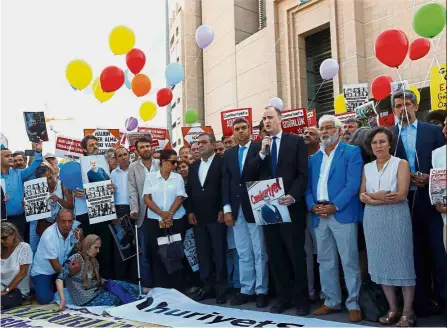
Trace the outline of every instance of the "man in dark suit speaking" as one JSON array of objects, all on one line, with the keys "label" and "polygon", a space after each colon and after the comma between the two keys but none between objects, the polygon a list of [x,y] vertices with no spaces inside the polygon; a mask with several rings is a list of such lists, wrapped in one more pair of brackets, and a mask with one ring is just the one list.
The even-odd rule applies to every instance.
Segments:
[{"label": "man in dark suit speaking", "polygon": [[266,204],[262,206],[260,210],[262,219],[264,220],[266,224],[272,224],[279,223],[283,222],[281,214],[278,209],[277,206],[271,204],[271,200],[270,196],[267,195],[263,197],[263,199],[265,203]]}]

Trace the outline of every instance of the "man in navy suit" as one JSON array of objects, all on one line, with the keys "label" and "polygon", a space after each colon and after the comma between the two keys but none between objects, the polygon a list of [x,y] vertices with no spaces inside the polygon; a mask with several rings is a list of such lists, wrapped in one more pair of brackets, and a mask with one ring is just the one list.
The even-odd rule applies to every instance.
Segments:
[{"label": "man in navy suit", "polygon": [[363,166],[361,151],[359,147],[349,145],[339,140],[342,132],[342,123],[337,117],[330,115],[325,115],[320,118],[319,123],[321,142],[321,149],[309,158],[309,178],[306,193],[307,208],[312,212],[317,244],[318,262],[320,266],[320,276],[322,291],[326,297],[324,305],[314,311],[314,315],[324,315],[341,310],[342,298],[338,270],[338,260],[340,255],[343,268],[348,295],[346,306],[349,311],[349,321],[354,322],[362,321],[362,317],[358,301],[361,284],[361,279],[357,243],[357,223],[363,219],[363,209],[358,196]]},{"label": "man in navy suit", "polygon": [[224,162],[222,188],[222,193],[224,208],[224,219],[228,227],[233,227],[235,244],[239,255],[239,271],[241,287],[241,291],[232,298],[231,304],[237,306],[252,301],[256,297],[256,307],[262,308],[268,305],[267,295],[268,291],[268,277],[267,256],[264,239],[263,227],[256,224],[250,202],[246,186],[246,182],[257,180],[257,176],[249,166],[249,162],[259,154],[260,144],[251,142],[250,137],[251,130],[249,122],[244,118],[236,118],[233,123],[233,136],[238,146],[227,149],[224,155]]},{"label": "man in navy suit", "polygon": [[[393,96],[393,111],[395,115],[397,124],[393,130],[397,140],[396,156],[406,160],[410,163],[411,175],[411,184],[408,199],[412,215],[413,233],[413,246],[416,275],[416,283],[414,307],[417,315],[422,316],[432,314],[445,307],[446,291],[446,256],[442,241],[443,223],[441,216],[431,204],[428,190],[429,184],[429,174],[432,167],[432,151],[444,145],[445,141],[441,128],[436,125],[418,121],[415,114],[418,110],[417,98],[412,91],[397,92]],[[434,277],[434,289],[439,294],[433,296],[431,276]],[[433,298],[439,303],[433,302]]]},{"label": "man in navy suit", "polygon": [[281,214],[278,209],[277,206],[271,204],[271,200],[269,196],[264,196],[263,199],[265,201],[265,205],[261,207],[261,216],[263,220],[264,220],[266,224],[272,224],[279,223],[283,222]]}]

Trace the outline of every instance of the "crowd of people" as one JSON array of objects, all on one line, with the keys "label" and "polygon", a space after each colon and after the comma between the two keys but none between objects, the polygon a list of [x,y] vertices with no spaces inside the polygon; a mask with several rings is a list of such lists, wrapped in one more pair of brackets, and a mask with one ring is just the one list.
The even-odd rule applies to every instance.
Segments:
[{"label": "crowd of people", "polygon": [[[447,119],[444,110],[429,116],[428,123],[416,119],[418,108],[416,97],[411,91],[401,91],[392,96],[396,127],[363,127],[355,118],[342,123],[336,116],[322,115],[316,127],[306,127],[303,137],[286,133],[281,130],[281,113],[276,107],[265,107],[260,125],[261,141],[251,141],[251,124],[244,118],[234,119],[233,135],[217,140],[213,134],[202,133],[190,147],[182,147],[178,153],[170,148],[154,153],[151,137],[143,136],[135,142],[136,161],[131,162],[129,150],[123,146],[106,153],[111,182],[108,188],[114,192],[116,218],[110,223],[117,225],[120,218],[127,215],[138,227],[140,278],[144,294],[152,287],[176,288],[197,301],[215,297],[217,304],[225,304],[230,294],[232,307],[253,301],[260,309],[268,306],[273,294],[277,296],[269,311],[278,314],[294,306],[299,317],[309,315],[311,302],[325,300],[312,314],[320,316],[339,311],[345,304],[350,322],[362,321],[360,298],[362,282],[369,279],[382,287],[389,309],[379,320],[383,325],[414,326],[417,318],[445,311],[446,258],[445,245],[446,203],[431,204],[428,188],[430,168],[446,168]],[[34,143],[35,155],[28,167],[24,153],[1,148],[1,178],[5,180],[2,201],[1,250],[1,291],[2,308],[21,305],[33,289],[39,303],[47,305],[58,291],[62,309],[66,302],[65,287],[76,305],[119,305],[138,298],[136,258],[123,261],[106,222],[90,224],[84,189],[69,190],[60,182],[57,160],[53,154],[42,155],[42,143]],[[245,182],[282,178],[285,191],[278,204],[288,206],[291,223],[256,225]],[[158,240],[167,234],[185,236],[186,230],[193,228],[199,271],[194,273],[185,258],[182,268],[174,271],[167,267],[160,254]],[[24,214],[23,182],[35,177],[46,177],[51,195],[51,217],[27,224]],[[98,154],[98,139],[89,134],[81,141],[85,156]],[[397,289],[402,291],[402,301]]]}]

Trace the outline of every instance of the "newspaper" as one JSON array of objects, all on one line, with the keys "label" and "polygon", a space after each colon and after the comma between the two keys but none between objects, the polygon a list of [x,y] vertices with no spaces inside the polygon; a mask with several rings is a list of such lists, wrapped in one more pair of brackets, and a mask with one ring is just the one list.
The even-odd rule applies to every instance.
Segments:
[{"label": "newspaper", "polygon": [[86,199],[87,203],[89,220],[90,224],[94,224],[115,219],[116,219],[116,212],[114,200],[113,190],[108,187],[112,182],[109,180],[97,182],[84,184]]},{"label": "newspaper", "polygon": [[447,204],[447,176],[446,169],[431,169],[430,171],[429,192],[432,205],[436,205],[436,203],[440,202],[443,204]]},{"label": "newspaper", "polygon": [[24,182],[24,202],[25,214],[27,222],[43,219],[51,217],[51,207],[49,198],[50,196],[48,188],[47,179],[45,178],[39,178]]}]

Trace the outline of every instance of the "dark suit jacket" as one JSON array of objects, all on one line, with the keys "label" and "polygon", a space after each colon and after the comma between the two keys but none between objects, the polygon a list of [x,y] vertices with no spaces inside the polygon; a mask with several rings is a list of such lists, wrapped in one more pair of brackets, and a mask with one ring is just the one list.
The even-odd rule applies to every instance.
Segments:
[{"label": "dark suit jacket", "polygon": [[[424,173],[429,174],[432,167],[432,151],[444,145],[445,143],[445,139],[442,130],[439,126],[429,123],[418,121],[417,126],[416,151],[418,160],[415,161],[417,171]],[[422,188],[418,188],[420,198],[428,207],[432,208],[429,197],[428,186]],[[397,144],[396,157],[403,159],[408,160],[407,156],[401,137],[400,137]],[[399,128],[397,124],[393,129],[396,140],[399,134]]]},{"label": "dark suit jacket", "polygon": [[190,166],[187,187],[188,200],[186,209],[188,214],[193,213],[195,214],[198,223],[210,223],[217,222],[218,212],[222,210],[222,172],[223,158],[215,155],[210,167],[203,186],[201,185],[198,173],[201,161],[197,161]]},{"label": "dark suit jacket", "polygon": [[252,142],[248,148],[243,170],[241,177],[238,156],[240,147],[238,145],[227,150],[224,155],[223,175],[222,188],[222,204],[225,205],[229,204],[231,206],[233,218],[237,219],[240,206],[241,206],[245,219],[248,223],[255,223],[255,221],[248,194],[246,184],[246,182],[259,180],[255,171],[250,169],[250,162],[258,155],[261,148],[261,144]]},{"label": "dark suit jacket", "polygon": [[268,224],[277,223],[282,222],[282,218],[281,214],[278,209],[275,205],[271,205],[275,208],[275,211],[272,210],[269,206],[265,205],[261,207],[261,215],[264,221]]},{"label": "dark suit jacket", "polygon": [[[296,218],[304,213],[305,209],[305,204],[304,199],[308,177],[308,162],[307,147],[302,137],[283,132],[280,142],[279,153],[277,164],[277,178],[282,176],[286,195],[289,194],[295,199],[295,203],[288,207],[290,212],[292,221],[299,219],[305,225],[304,217]],[[272,176],[271,163],[271,157],[267,155],[263,161],[258,153],[251,164],[253,170],[257,170],[258,176],[258,180],[264,180],[276,178]]]}]

